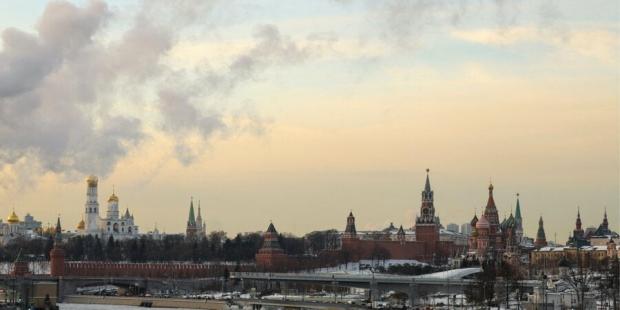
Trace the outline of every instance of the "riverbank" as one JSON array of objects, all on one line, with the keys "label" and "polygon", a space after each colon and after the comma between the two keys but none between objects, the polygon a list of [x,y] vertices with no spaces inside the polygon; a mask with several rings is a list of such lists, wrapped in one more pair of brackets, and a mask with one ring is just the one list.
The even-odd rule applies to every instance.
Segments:
[{"label": "riverbank", "polygon": [[226,303],[221,301],[207,300],[193,300],[189,299],[163,298],[135,297],[120,297],[98,296],[74,295],[69,295],[64,298],[64,303],[68,304],[99,305],[133,306],[138,307],[147,304],[154,308],[192,309],[224,310],[226,307]]}]

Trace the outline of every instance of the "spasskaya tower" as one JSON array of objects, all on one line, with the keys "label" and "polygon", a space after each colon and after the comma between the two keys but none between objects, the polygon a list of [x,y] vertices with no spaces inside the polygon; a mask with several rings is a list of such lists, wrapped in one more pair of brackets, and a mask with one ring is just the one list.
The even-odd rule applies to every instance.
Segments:
[{"label": "spasskaya tower", "polygon": [[421,194],[421,200],[420,215],[416,219],[415,225],[416,241],[421,241],[426,243],[429,250],[433,251],[435,246],[436,241],[439,241],[439,219],[435,216],[434,199],[434,194],[431,188],[429,177],[429,168],[427,171],[425,187]]}]

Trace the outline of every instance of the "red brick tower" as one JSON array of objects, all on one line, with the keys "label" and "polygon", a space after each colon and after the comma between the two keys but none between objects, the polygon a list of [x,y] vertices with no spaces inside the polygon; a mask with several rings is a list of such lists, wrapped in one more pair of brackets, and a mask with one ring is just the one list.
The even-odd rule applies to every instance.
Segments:
[{"label": "red brick tower", "polygon": [[420,211],[420,216],[416,217],[415,229],[416,235],[416,241],[425,243],[425,251],[424,256],[428,259],[432,258],[436,250],[436,245],[439,240],[439,219],[435,216],[434,199],[434,193],[431,188],[429,177],[429,169],[426,169],[427,174],[424,191],[421,192],[422,200]]},{"label": "red brick tower", "polygon": [[13,269],[11,273],[12,275],[20,277],[23,276],[30,274],[29,270],[29,266],[28,262],[22,259],[21,252],[21,248],[16,259],[14,263]]},{"label": "red brick tower", "polygon": [[61,229],[60,218],[58,218],[55,231],[55,237],[54,246],[50,253],[50,272],[51,276],[56,277],[60,277],[64,276],[65,272],[65,252],[62,248],[62,242]]},{"label": "red brick tower", "polygon": [[345,239],[356,239],[357,237],[355,223],[355,218],[352,213],[352,211],[351,211],[347,218],[347,223],[343,237]]},{"label": "red brick tower", "polygon": [[267,230],[263,235],[263,245],[255,257],[257,266],[259,270],[270,271],[284,271],[287,269],[288,261],[288,257],[280,246],[278,239],[278,234],[272,222],[270,224]]},{"label": "red brick tower", "polygon": [[538,229],[536,238],[534,243],[535,247],[539,248],[543,247],[547,245],[546,237],[544,229],[543,221],[542,216],[541,216],[539,220],[539,227]]}]

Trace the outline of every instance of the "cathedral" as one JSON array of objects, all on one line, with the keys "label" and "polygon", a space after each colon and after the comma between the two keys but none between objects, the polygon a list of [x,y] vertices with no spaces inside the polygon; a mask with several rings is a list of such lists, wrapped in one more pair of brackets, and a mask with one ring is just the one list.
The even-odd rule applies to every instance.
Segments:
[{"label": "cathedral", "polygon": [[3,222],[0,218],[0,244],[5,245],[10,242],[10,241],[20,237],[27,238],[35,238],[42,230],[41,222],[35,220],[29,213],[24,217],[24,221],[20,221],[20,219],[13,209],[11,214],[7,218],[6,222]]},{"label": "cathedral", "polygon": [[127,208],[122,216],[119,211],[119,197],[113,192],[109,198],[105,217],[100,217],[99,213],[98,192],[98,177],[90,175],[87,179],[87,197],[85,207],[84,217],[79,223],[77,227],[77,233],[80,235],[90,235],[97,236],[106,241],[111,235],[115,240],[124,239],[135,238],[139,237],[138,227],[134,222],[134,217]]},{"label": "cathedral", "polygon": [[[523,227],[519,194],[517,196],[515,215],[511,212],[508,218],[505,218],[500,224],[498,211],[495,202],[493,194],[494,187],[491,183],[488,188],[488,198],[487,203],[479,219],[475,214],[470,223],[472,229],[469,240],[469,250],[472,255],[480,259],[502,255],[508,255],[519,254],[520,249],[526,240],[523,235]],[[546,240],[541,216],[536,242],[536,246],[540,247],[546,245]]]}]

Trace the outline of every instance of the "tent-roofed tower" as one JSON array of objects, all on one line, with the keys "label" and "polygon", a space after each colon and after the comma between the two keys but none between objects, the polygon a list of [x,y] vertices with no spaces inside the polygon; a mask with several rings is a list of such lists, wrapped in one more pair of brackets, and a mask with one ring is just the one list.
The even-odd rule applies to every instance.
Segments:
[{"label": "tent-roofed tower", "polygon": [[273,224],[271,222],[263,236],[263,243],[255,257],[256,263],[259,270],[270,271],[285,271],[288,267],[288,256],[281,247],[278,238],[278,232]]},{"label": "tent-roofed tower", "polygon": [[196,224],[197,236],[198,238],[202,238],[206,237],[206,226],[205,222],[202,217],[201,212],[202,214],[200,199],[198,202],[198,211],[197,216],[195,220]]},{"label": "tent-roofed tower", "polygon": [[517,193],[515,213],[514,217],[515,223],[515,228],[516,240],[519,244],[522,240],[523,236],[523,229],[521,211],[519,195],[521,194]]},{"label": "tent-roofed tower", "polygon": [[537,248],[543,247],[547,245],[546,236],[544,228],[544,224],[542,216],[540,216],[539,223],[539,225],[535,241],[534,243]]},{"label": "tent-roofed tower", "polygon": [[186,238],[191,239],[195,239],[197,236],[197,229],[196,220],[193,203],[193,197],[190,197],[190,205],[188,218],[186,228]]}]

